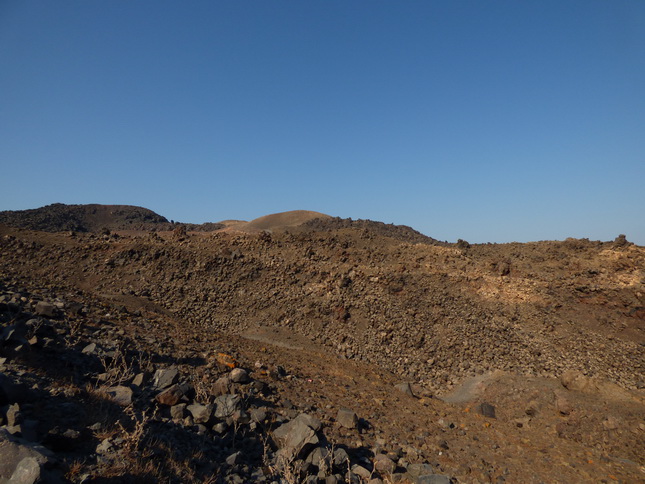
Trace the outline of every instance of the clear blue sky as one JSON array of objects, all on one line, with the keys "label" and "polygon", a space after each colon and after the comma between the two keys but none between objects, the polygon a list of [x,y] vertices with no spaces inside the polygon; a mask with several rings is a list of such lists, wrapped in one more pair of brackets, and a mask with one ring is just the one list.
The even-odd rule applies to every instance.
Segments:
[{"label": "clear blue sky", "polygon": [[624,232],[630,240],[645,246],[645,0],[515,1],[274,1],[0,0],[0,210],[29,209],[56,202],[142,205],[174,220],[198,223],[232,218],[249,220],[265,214],[296,209],[314,210],[342,217],[364,218],[409,225],[440,240],[482,242],[526,241],[575,237],[609,240]]}]

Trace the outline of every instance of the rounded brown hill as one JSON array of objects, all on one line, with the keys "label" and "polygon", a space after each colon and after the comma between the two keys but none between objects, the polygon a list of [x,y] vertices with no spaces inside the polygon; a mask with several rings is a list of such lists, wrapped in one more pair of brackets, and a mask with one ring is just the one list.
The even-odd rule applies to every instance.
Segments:
[{"label": "rounded brown hill", "polygon": [[293,227],[299,226],[315,219],[330,219],[333,217],[319,212],[303,210],[294,210],[267,215],[257,218],[249,222],[237,221],[227,221],[226,225],[228,230],[234,230],[249,233],[255,233],[265,231],[278,231]]}]

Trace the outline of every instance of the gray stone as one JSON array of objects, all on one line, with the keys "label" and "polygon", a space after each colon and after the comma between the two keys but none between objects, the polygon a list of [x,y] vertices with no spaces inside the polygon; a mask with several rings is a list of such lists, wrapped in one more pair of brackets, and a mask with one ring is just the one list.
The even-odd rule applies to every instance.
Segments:
[{"label": "gray stone", "polygon": [[480,414],[486,417],[492,418],[496,418],[495,409],[496,408],[492,405],[484,402],[480,404],[479,409]]},{"label": "gray stone", "polygon": [[7,424],[10,427],[18,425],[22,422],[22,414],[20,411],[20,406],[16,403],[17,404],[10,405],[7,410],[5,415]]},{"label": "gray stone", "polygon": [[307,424],[307,418],[297,418],[284,424],[276,429],[273,433],[273,437],[276,442],[288,459],[304,455],[313,447],[319,443],[319,440],[314,429]]},{"label": "gray stone", "polygon": [[[29,481],[29,476],[35,475],[35,468],[34,464],[39,467],[38,476],[43,465],[49,462],[53,454],[42,446],[33,444],[26,444],[11,435],[5,430],[0,429],[0,482],[6,482],[29,483],[37,481]],[[17,480],[12,481],[13,477]],[[31,459],[24,462],[25,459]]]},{"label": "gray stone", "polygon": [[43,301],[39,301],[35,307],[35,313],[40,316],[50,317],[54,317],[56,313],[56,305]]},{"label": "gray stone", "polygon": [[176,383],[177,383],[179,375],[178,370],[174,365],[166,369],[160,369],[155,372],[153,379],[153,384],[157,389],[161,390],[166,388]]},{"label": "gray stone", "polygon": [[385,454],[379,454],[374,457],[374,466],[379,473],[384,474],[389,474],[393,473],[396,468],[396,463]]},{"label": "gray stone", "polygon": [[355,464],[351,466],[351,472],[356,475],[363,479],[368,479],[371,477],[372,473],[366,468],[358,464]]},{"label": "gray stone", "polygon": [[321,421],[317,418],[311,415],[304,413],[297,415],[296,420],[301,421],[311,428],[315,431],[321,430],[322,425]]},{"label": "gray stone", "polygon": [[311,451],[305,460],[315,466],[321,470],[331,470],[333,461],[333,457],[330,450],[325,447],[317,447],[312,451]]},{"label": "gray stone", "polygon": [[347,468],[347,464],[349,461],[349,456],[347,452],[342,448],[335,448],[333,454],[333,460],[334,466],[343,470]]},{"label": "gray stone", "polygon": [[133,392],[131,388],[124,386],[118,385],[120,386],[109,387],[106,391],[111,400],[119,405],[124,406],[128,406],[132,404],[132,400]]},{"label": "gray stone", "polygon": [[250,378],[246,370],[245,370],[241,368],[235,368],[230,372],[229,377],[232,382],[239,383],[246,383],[250,381]]},{"label": "gray stone", "polygon": [[134,377],[132,381],[132,385],[138,387],[142,387],[144,383],[145,378],[145,374],[143,373],[139,373]]},{"label": "gray stone", "polygon": [[40,464],[36,458],[32,457],[26,457],[20,461],[8,482],[8,484],[33,484],[41,480],[41,473],[42,469]]},{"label": "gray stone", "polygon": [[113,448],[113,444],[109,438],[106,438],[97,446],[96,451],[97,454],[106,454],[110,452]]},{"label": "gray stone", "polygon": [[82,353],[85,354],[95,354],[97,346],[95,343],[90,343],[82,349]]},{"label": "gray stone", "polygon": [[226,458],[226,462],[229,466],[233,466],[239,463],[243,454],[239,451],[230,455]]},{"label": "gray stone", "polygon": [[355,412],[349,409],[341,408],[338,412],[336,419],[339,424],[344,427],[351,429],[356,427],[358,420],[357,416]]},{"label": "gray stone", "polygon": [[213,405],[209,404],[207,405],[203,405],[196,403],[191,405],[186,408],[191,414],[193,418],[195,423],[207,423],[210,419],[213,413]]},{"label": "gray stone", "polygon": [[231,380],[227,377],[221,377],[213,384],[213,391],[215,395],[223,395],[231,393]]},{"label": "gray stone", "polygon": [[252,421],[256,422],[257,423],[262,423],[266,420],[267,416],[267,411],[263,408],[253,408],[255,409],[251,409],[250,414]]},{"label": "gray stone", "polygon": [[238,411],[242,411],[241,399],[239,395],[229,394],[220,396],[215,399],[215,417],[220,418],[227,418],[231,417]]},{"label": "gray stone", "polygon": [[172,406],[170,410],[171,418],[179,420],[181,420],[185,418],[187,414],[186,413],[187,404],[183,403]]}]

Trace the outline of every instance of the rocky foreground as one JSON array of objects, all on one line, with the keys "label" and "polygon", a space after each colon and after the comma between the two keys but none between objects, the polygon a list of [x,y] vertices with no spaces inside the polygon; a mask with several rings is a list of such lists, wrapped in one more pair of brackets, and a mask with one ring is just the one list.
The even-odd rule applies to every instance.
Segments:
[{"label": "rocky foreground", "polygon": [[[360,482],[366,479],[377,483],[383,477],[420,482],[449,483],[451,478],[441,474],[441,466],[407,462],[401,448],[389,450],[385,439],[379,439],[374,450],[338,443],[326,436],[370,433],[370,424],[350,409],[319,408],[314,405],[295,405],[280,394],[280,382],[306,384],[311,382],[290,373],[281,366],[259,360],[248,370],[241,367],[236,359],[227,353],[195,354],[154,336],[164,325],[143,320],[132,335],[122,327],[124,314],[110,314],[90,300],[41,299],[43,294],[37,296],[20,289],[3,287],[0,293],[1,343],[0,405],[4,405],[0,418],[0,476],[8,482],[92,482],[141,480],[173,482]],[[159,354],[160,346],[167,354]]]},{"label": "rocky foreground", "polygon": [[136,235],[123,232],[108,234],[46,233],[0,227],[0,425],[0,478],[21,482],[123,482],[128,480],[166,482],[638,482],[645,478],[643,291],[645,250],[620,239],[608,243],[576,241],[477,246],[440,244],[430,240],[412,242],[333,220],[274,234],[164,232]]}]

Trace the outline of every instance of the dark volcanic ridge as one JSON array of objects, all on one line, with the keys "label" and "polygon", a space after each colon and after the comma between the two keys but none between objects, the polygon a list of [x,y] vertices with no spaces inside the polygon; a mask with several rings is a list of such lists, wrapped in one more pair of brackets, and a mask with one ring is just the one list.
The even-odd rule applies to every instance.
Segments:
[{"label": "dark volcanic ridge", "polygon": [[126,205],[105,205],[95,204],[69,205],[57,203],[35,209],[0,212],[0,223],[10,226],[31,230],[51,232],[71,231],[84,232],[98,232],[105,229],[111,230],[134,229],[146,229],[170,224],[166,218],[146,208]]},{"label": "dark volcanic ridge", "polygon": [[0,223],[11,227],[48,232],[62,232],[66,231],[83,232],[97,232],[130,230],[135,231],[170,231],[182,226],[185,230],[206,232],[222,229],[224,225],[217,223],[191,224],[187,223],[176,223],[148,209],[142,207],[126,205],[81,204],[77,205],[71,205],[56,203],[35,209],[0,212]]}]

